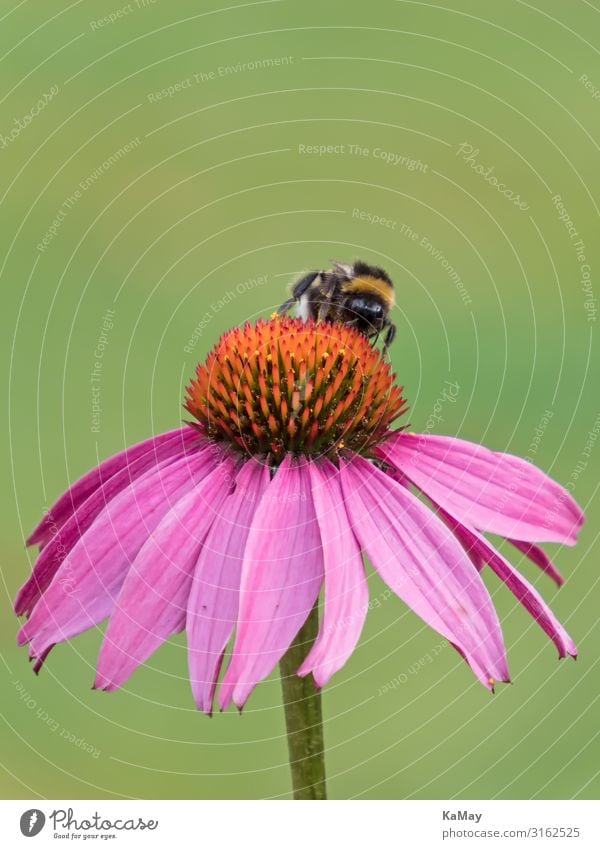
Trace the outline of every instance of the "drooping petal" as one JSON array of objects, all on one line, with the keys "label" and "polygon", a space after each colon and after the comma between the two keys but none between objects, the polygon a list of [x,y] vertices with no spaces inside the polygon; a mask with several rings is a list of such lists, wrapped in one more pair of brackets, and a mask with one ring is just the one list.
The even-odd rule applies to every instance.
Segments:
[{"label": "drooping petal", "polygon": [[533,544],[520,541],[509,538],[509,542],[520,551],[542,571],[548,575],[559,587],[564,583],[564,578],[548,556],[541,548]]},{"label": "drooping petal", "polygon": [[188,426],[169,431],[134,445],[102,462],[99,466],[95,467],[74,483],[49,510],[27,540],[27,545],[46,544],[66,522],[77,508],[100,486],[105,483],[115,474],[130,465],[146,454],[151,455],[170,441],[174,451],[184,450],[200,438],[199,433]]},{"label": "drooping petal", "polygon": [[211,714],[215,689],[224,651],[232,635],[238,612],[241,572],[246,543],[258,504],[270,481],[269,466],[256,460],[249,460],[237,474],[234,492],[227,497],[207,536],[196,563],[188,601],[186,626],[191,687],[198,707],[206,713]]},{"label": "drooping petal", "polygon": [[398,433],[379,447],[378,453],[402,472],[422,491],[467,526],[521,540],[535,542],[555,542],[574,544],[584,519],[582,511],[567,491],[530,463],[515,456],[493,451],[465,440],[426,434]]},{"label": "drooping petal", "polygon": [[31,616],[19,633],[19,644],[31,642],[30,655],[39,657],[50,644],[66,640],[97,624],[111,612],[127,572],[139,550],[173,503],[191,489],[211,471],[216,461],[209,450],[185,457],[162,469],[150,470],[112,500],[70,552],[55,575],[49,587],[34,607]]},{"label": "drooping petal", "polygon": [[478,572],[481,572],[485,565],[485,561],[482,557],[480,552],[477,547],[473,545],[472,538],[466,533],[466,529],[462,525],[446,521],[446,515],[440,509],[439,514],[453,532],[456,538],[463,548]]},{"label": "drooping petal", "polygon": [[[507,540],[554,580],[559,587],[564,583],[564,579],[545,552],[539,547],[533,544],[511,539]],[[479,572],[485,565],[480,548],[474,541],[473,537],[469,530],[461,524],[456,522],[447,523]],[[445,520],[447,514],[440,510],[441,517]]]},{"label": "drooping petal", "polygon": [[30,662],[33,661],[33,670],[36,675],[38,675],[48,656],[53,647],[54,649],[54,644],[50,644],[39,656],[29,658]]},{"label": "drooping petal", "polygon": [[[465,527],[461,527],[461,535],[508,587],[515,596],[555,644],[561,658],[567,655],[577,657],[577,649],[572,639],[536,590],[482,535]],[[455,527],[460,524],[456,518],[443,511],[445,520],[451,526]]]},{"label": "drooping petal", "polygon": [[[184,444],[189,443],[188,450],[201,450],[207,441],[196,435],[193,442],[178,431],[174,436],[142,454],[114,473],[78,506],[76,510],[61,526],[43,548],[34,566],[31,576],[18,593],[15,603],[15,611],[18,615],[29,614],[40,596],[46,589],[68,553],[110,501],[130,484],[150,469],[164,467],[185,454]],[[192,429],[186,429],[192,433]]]},{"label": "drooping petal", "polygon": [[99,655],[95,687],[109,691],[117,690],[143,662],[166,640],[183,629],[194,568],[204,541],[232,485],[234,465],[232,460],[227,459],[209,474],[201,483],[183,496],[168,512],[141,548],[127,574],[109,623]]},{"label": "drooping petal", "polygon": [[309,468],[307,462],[294,460],[288,455],[281,464],[263,496],[256,512],[247,542],[242,569],[239,611],[236,638],[231,660],[219,692],[219,703],[223,710],[232,699],[241,708],[257,683],[268,676],[290,645],[307,618],[318,596],[323,579],[323,557],[320,534],[312,499]]},{"label": "drooping petal", "polygon": [[488,687],[493,686],[493,680],[509,680],[502,635],[498,618],[485,585],[453,535],[440,519],[410,492],[366,460],[356,456],[352,462],[341,462],[341,480],[348,513],[357,539],[368,555],[375,569],[392,590],[426,622],[458,647],[480,680]]},{"label": "drooping petal", "polygon": [[353,652],[361,633],[368,607],[368,588],[361,551],[350,525],[338,477],[340,473],[329,460],[310,464],[312,494],[323,547],[324,561],[324,612],[318,636],[313,647],[298,671],[300,677],[312,672],[317,686],[322,687],[345,663]]}]

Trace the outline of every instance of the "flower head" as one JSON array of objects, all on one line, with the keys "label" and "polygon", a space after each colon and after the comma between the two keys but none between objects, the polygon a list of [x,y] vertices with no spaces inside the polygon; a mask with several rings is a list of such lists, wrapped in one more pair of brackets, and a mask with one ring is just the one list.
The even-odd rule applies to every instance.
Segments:
[{"label": "flower head", "polygon": [[[553,640],[560,656],[576,655],[576,646],[536,590],[486,539],[485,532],[502,535],[559,584],[563,579],[537,543],[545,541],[574,544],[584,516],[570,494],[529,463],[457,438],[406,433],[389,426],[407,408],[388,366],[359,332],[337,324],[307,324],[293,319],[277,319],[233,330],[223,337],[189,386],[186,407],[196,421],[131,447],[90,471],[56,502],[27,542],[41,546],[32,574],[16,598],[16,613],[29,616],[19,635],[39,669],[53,646],[109,619],[99,658],[95,687],[116,690],[169,636],[186,629],[191,686],[199,708],[210,714],[227,647],[236,633],[219,692],[219,706],[243,705],[256,684],[269,675],[296,636],[324,589],[320,634],[298,670],[322,687],[351,655],[359,639],[369,603],[363,552],[394,593],[454,646],[486,688],[509,678],[500,622],[479,572],[488,565]],[[433,509],[427,507],[414,491],[427,495]]]},{"label": "flower head", "polygon": [[308,322],[282,317],[232,330],[221,339],[204,364],[198,365],[196,379],[188,386],[186,408],[200,423],[202,431],[214,440],[229,442],[253,456],[269,456],[278,465],[287,454],[336,457],[342,448],[367,456],[388,433],[390,424],[405,411],[406,405],[389,366],[363,334],[348,326]]}]

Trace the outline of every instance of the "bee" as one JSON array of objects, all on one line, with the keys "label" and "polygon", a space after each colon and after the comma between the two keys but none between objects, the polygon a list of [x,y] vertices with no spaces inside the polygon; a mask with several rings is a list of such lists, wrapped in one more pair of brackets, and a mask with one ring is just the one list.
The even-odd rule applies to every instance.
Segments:
[{"label": "bee", "polygon": [[353,265],[332,261],[333,269],[309,272],[292,286],[292,296],[280,306],[279,314],[286,313],[293,305],[297,305],[298,316],[304,320],[339,322],[355,327],[375,344],[383,332],[386,351],[396,335],[396,328],[390,319],[390,313],[395,303],[393,283],[387,273],[382,269],[357,260]]}]

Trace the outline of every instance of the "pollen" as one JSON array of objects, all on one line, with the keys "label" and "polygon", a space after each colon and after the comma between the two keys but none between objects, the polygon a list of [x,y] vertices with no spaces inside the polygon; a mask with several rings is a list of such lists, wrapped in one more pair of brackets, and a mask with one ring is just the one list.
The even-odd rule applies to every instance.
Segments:
[{"label": "pollen", "polygon": [[407,405],[389,364],[363,334],[354,328],[338,323],[315,323],[278,315],[270,319],[232,329],[221,338],[204,363],[199,365],[186,391],[185,408],[194,418],[192,424],[215,442],[229,442],[238,452],[267,458],[276,465],[289,453],[310,456],[327,456],[335,462],[341,450],[349,450],[367,457],[373,456],[373,449],[392,433],[390,425],[407,410]]}]

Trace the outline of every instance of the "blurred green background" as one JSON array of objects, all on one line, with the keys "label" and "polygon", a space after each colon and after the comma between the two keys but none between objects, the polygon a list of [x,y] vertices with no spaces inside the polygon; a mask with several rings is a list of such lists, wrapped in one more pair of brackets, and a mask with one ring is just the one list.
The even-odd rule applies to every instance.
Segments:
[{"label": "blurred green background", "polygon": [[[180,422],[183,385],[226,327],[270,313],[285,297],[290,281],[301,271],[359,257],[385,266],[397,286],[395,368],[410,400],[412,427],[461,436],[528,457],[571,489],[589,516],[579,545],[573,550],[551,547],[568,583],[559,591],[513,551],[510,557],[535,582],[580,646],[579,662],[557,662],[554,647],[502,585],[486,578],[501,616],[514,682],[491,698],[455,653],[396,599],[382,600],[384,585],[370,573],[372,608],[357,652],[324,692],[329,791],[332,798],[593,798],[599,795],[597,490],[600,446],[583,455],[600,413],[596,315],[600,170],[600,77],[599,12],[589,3],[391,2],[333,4],[274,0],[229,5],[164,1],[10,3],[0,7],[0,168],[3,422],[8,436],[2,458],[1,564],[3,574],[1,780],[3,797],[97,798],[286,798],[290,790],[278,677],[258,686],[241,718],[234,710],[210,720],[195,711],[189,688],[183,636],[164,646],[121,692],[109,695],[90,691],[101,634],[93,631],[54,651],[39,679],[32,674],[25,650],[17,650],[11,602],[35,555],[24,550],[24,537],[68,483],[109,454]],[[440,421],[429,420],[447,380],[460,384],[455,402],[443,401]],[[102,346],[97,417],[93,418],[92,376],[99,339]],[[552,414],[538,443],[532,442],[547,410]]]}]

